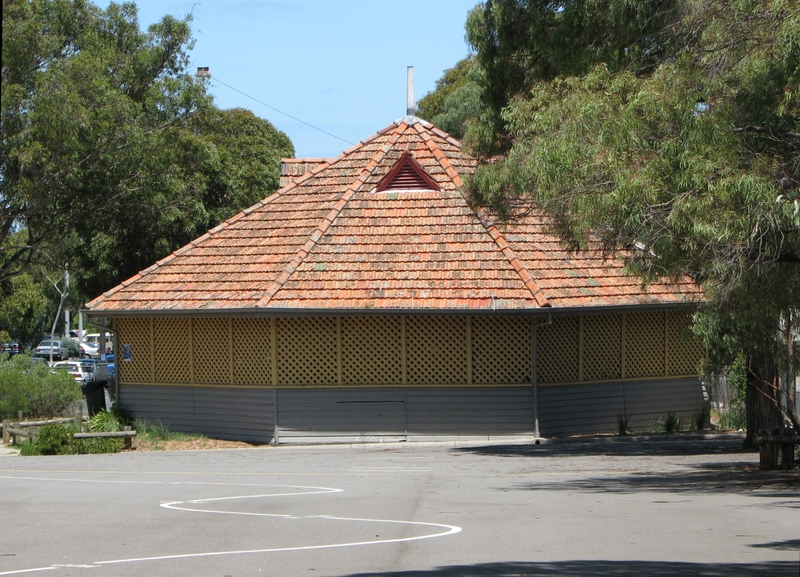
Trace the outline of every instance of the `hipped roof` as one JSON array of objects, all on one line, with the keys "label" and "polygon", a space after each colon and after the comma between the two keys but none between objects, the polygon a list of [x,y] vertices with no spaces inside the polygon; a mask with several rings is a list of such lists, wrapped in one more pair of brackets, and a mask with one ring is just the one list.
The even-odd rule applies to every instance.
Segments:
[{"label": "hipped roof", "polygon": [[[334,159],[326,159],[273,195],[241,213],[86,305],[92,313],[108,312],[110,317],[144,313],[234,311],[302,309],[319,311],[440,310],[499,310],[562,309],[676,304],[698,299],[701,293],[692,282],[656,283],[644,289],[637,280],[625,275],[620,260],[604,258],[600,251],[568,252],[555,237],[547,233],[545,217],[535,213],[521,222],[500,226],[471,208],[461,191],[463,176],[475,169],[475,161],[464,154],[458,141],[423,120],[406,116]],[[421,170],[440,189],[378,190],[383,179],[409,155],[416,170]]]}]

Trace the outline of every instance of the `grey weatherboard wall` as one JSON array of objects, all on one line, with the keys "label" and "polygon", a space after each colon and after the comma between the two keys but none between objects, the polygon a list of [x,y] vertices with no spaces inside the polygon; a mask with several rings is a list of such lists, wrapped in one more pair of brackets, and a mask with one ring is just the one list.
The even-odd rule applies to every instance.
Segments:
[{"label": "grey weatherboard wall", "polygon": [[[533,396],[531,387],[459,387],[303,388],[158,387],[131,385],[120,385],[120,404],[140,417],[169,426],[171,430],[198,433],[259,443],[275,442],[276,421],[279,443],[340,442],[442,439],[489,439],[501,437],[529,437],[533,435]],[[651,429],[655,419],[669,411],[679,411],[685,420],[697,413],[708,399],[697,378],[549,386],[539,388],[539,410],[540,434],[545,437],[617,431],[616,415],[627,411],[632,429]]]}]

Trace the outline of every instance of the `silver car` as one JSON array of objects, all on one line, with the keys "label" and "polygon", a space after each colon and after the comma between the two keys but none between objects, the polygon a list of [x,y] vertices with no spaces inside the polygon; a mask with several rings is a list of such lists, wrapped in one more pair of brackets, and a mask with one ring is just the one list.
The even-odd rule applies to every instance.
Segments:
[{"label": "silver car", "polygon": [[69,359],[69,352],[62,342],[57,340],[49,341],[51,340],[44,340],[36,348],[34,352],[34,356],[49,358],[52,350],[52,359],[65,360]]}]

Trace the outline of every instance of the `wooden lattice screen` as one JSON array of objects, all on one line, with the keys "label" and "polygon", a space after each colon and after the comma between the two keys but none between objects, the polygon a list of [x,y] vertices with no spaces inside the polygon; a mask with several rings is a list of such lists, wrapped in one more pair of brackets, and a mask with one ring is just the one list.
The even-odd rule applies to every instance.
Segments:
[{"label": "wooden lattice screen", "polygon": [[532,344],[531,319],[518,317],[477,317],[472,320],[471,334],[472,338],[472,371],[474,384],[490,385],[495,384],[520,384],[531,383],[531,373],[532,365],[531,358]]},{"label": "wooden lattice screen", "polygon": [[539,327],[537,331],[538,347],[538,377],[540,382],[550,384],[576,382],[579,378],[579,317],[561,317],[553,319],[552,325]]},{"label": "wooden lattice screen", "polygon": [[279,383],[285,385],[307,385],[328,386],[337,384],[337,320],[333,318],[280,318],[277,324],[277,350]]},{"label": "wooden lattice screen", "polygon": [[154,379],[158,382],[172,384],[184,384],[192,382],[190,334],[190,320],[181,318],[171,319],[153,319],[155,372]]},{"label": "wooden lattice screen", "polygon": [[625,378],[635,378],[653,376],[660,376],[665,374],[665,332],[664,328],[665,316],[663,312],[638,312],[627,314],[625,318]]},{"label": "wooden lattice screen", "polygon": [[667,323],[667,375],[677,375],[696,374],[705,354],[702,344],[692,335],[689,328],[690,314],[680,311],[671,311],[666,313]]},{"label": "wooden lattice screen", "polygon": [[584,317],[583,380],[588,381],[615,379],[621,378],[621,315],[592,315]]},{"label": "wooden lattice screen", "polygon": [[398,317],[350,317],[341,319],[342,383],[347,386],[370,385],[403,385],[402,355],[403,348],[402,319]]},{"label": "wooden lattice screen", "polygon": [[[120,382],[134,384],[172,384],[262,386],[334,386],[523,385],[531,383],[532,325],[543,319],[524,317],[423,317],[280,318],[276,319],[116,319],[120,345],[130,345],[131,360],[119,360]],[[638,312],[625,314],[555,317],[552,324],[538,327],[538,380],[543,385],[564,383],[695,375],[705,351],[688,329],[689,316],[682,312]]]},{"label": "wooden lattice screen", "polygon": [[466,318],[460,317],[407,317],[406,322],[406,338],[408,365],[408,383],[422,385],[467,385]]},{"label": "wooden lattice screen", "polygon": [[121,360],[116,364],[119,368],[121,381],[131,383],[148,383],[152,381],[153,376],[151,335],[151,319],[119,319],[116,324],[116,328],[125,338],[124,343],[130,345],[131,355],[130,360]]},{"label": "wooden lattice screen", "polygon": [[270,319],[232,319],[232,354],[234,381],[235,385],[263,386],[272,384],[272,342],[271,323]]}]

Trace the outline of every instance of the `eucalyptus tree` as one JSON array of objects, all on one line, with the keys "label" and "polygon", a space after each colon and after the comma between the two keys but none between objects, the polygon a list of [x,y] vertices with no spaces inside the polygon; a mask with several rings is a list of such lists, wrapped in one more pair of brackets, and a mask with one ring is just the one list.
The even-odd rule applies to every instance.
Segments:
[{"label": "eucalyptus tree", "polygon": [[[798,365],[796,324],[800,310],[800,12],[796,0],[690,0],[630,2],[624,0],[571,2],[490,0],[475,8],[468,17],[468,35],[485,75],[482,115],[470,125],[466,140],[483,162],[467,185],[473,201],[509,218],[536,206],[553,216],[554,230],[575,249],[593,240],[625,259],[629,272],[649,282],[660,277],[689,275],[704,287],[709,303],[696,317],[695,329],[710,348],[709,369],[717,369],[744,353],[748,369],[748,444],[758,429],[782,423],[781,396],[790,396]],[[799,431],[800,426],[790,404],[782,409]]]}]

